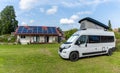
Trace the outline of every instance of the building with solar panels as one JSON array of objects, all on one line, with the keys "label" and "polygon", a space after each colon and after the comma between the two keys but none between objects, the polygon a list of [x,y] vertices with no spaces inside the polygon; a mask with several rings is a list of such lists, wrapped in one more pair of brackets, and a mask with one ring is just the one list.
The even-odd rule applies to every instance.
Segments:
[{"label": "building with solar panels", "polygon": [[62,35],[59,30],[55,27],[40,26],[20,26],[16,29],[15,34],[17,37],[17,42],[20,42],[22,44],[27,44],[42,43],[59,43],[61,41]]}]

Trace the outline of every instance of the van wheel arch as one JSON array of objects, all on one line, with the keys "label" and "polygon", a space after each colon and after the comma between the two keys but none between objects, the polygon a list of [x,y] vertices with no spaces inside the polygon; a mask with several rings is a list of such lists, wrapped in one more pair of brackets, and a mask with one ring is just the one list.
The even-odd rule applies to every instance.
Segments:
[{"label": "van wheel arch", "polygon": [[77,61],[79,58],[79,52],[77,51],[72,51],[69,56],[69,59],[72,61]]}]

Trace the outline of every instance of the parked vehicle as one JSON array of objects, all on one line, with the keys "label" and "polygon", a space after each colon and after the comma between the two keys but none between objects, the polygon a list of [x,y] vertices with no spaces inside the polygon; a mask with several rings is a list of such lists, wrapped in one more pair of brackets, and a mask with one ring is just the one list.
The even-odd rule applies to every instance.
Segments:
[{"label": "parked vehicle", "polygon": [[103,30],[97,29],[83,29],[85,30],[80,30],[74,33],[65,43],[61,45],[58,51],[59,55],[63,58],[66,59],[70,59],[71,61],[75,61],[79,59],[80,57],[91,56],[95,55],[108,54],[106,55],[111,56],[113,52],[115,49],[115,41],[116,41],[114,33],[115,32]]}]

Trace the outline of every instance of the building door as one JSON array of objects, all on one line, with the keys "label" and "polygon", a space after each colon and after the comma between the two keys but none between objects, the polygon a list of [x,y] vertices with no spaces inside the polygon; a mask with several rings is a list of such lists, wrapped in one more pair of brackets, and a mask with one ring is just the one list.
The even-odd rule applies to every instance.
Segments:
[{"label": "building door", "polygon": [[36,36],[36,41],[37,43],[40,42],[40,37],[38,36]]},{"label": "building door", "polygon": [[33,42],[36,42],[36,36],[33,37]]},{"label": "building door", "polygon": [[58,43],[62,42],[61,41],[61,36],[58,36]]},{"label": "building door", "polygon": [[37,43],[40,41],[40,37],[38,36],[34,36],[33,39],[34,42]]},{"label": "building door", "polygon": [[49,43],[49,36],[45,36],[45,43]]}]

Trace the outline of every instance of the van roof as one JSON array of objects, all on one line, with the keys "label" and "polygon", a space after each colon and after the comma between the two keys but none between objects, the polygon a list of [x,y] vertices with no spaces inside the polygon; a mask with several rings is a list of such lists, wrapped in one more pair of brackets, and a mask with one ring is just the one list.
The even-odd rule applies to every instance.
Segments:
[{"label": "van roof", "polygon": [[96,24],[97,25],[102,27],[106,29],[108,29],[110,28],[106,25],[92,18],[88,17],[82,19],[78,22],[80,23],[85,20],[89,21]]},{"label": "van roof", "polygon": [[84,30],[80,30],[73,34],[86,35],[101,35],[114,36],[114,32],[108,31],[97,29],[88,29]]}]

